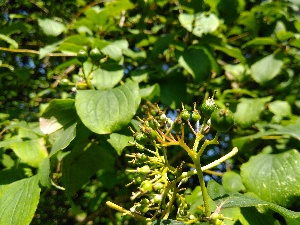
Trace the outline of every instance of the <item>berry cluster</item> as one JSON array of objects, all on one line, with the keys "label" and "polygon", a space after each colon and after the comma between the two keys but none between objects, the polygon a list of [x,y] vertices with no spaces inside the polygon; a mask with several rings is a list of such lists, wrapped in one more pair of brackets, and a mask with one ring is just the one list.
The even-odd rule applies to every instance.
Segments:
[{"label": "berry cluster", "polygon": [[[222,215],[215,219],[216,215],[211,213],[208,202],[208,196],[205,185],[202,172],[203,168],[200,163],[200,157],[207,146],[211,144],[218,144],[218,137],[219,133],[229,130],[233,125],[233,118],[232,113],[228,108],[222,109],[218,108],[213,98],[209,98],[199,107],[204,118],[201,121],[201,115],[195,103],[191,113],[182,104],[182,110],[177,110],[177,117],[173,120],[167,116],[165,112],[157,105],[153,105],[149,103],[144,107],[146,116],[142,118],[137,117],[140,122],[139,131],[136,132],[130,127],[135,140],[130,143],[138,149],[138,153],[129,154],[126,156],[131,158],[132,169],[126,170],[134,175],[131,183],[139,186],[137,191],[132,193],[131,200],[137,201],[130,209],[129,214],[139,219],[143,218],[145,219],[151,217],[150,221],[157,219],[167,219],[170,213],[176,209],[177,220],[186,221],[207,221],[213,224],[222,224]],[[202,215],[191,215],[189,212],[189,206],[185,199],[185,189],[182,184],[188,181],[188,177],[197,174],[202,192],[204,203],[204,211]],[[169,164],[167,147],[177,145],[184,149],[191,158],[194,164],[195,169],[188,172],[183,172],[182,169],[184,162],[175,167]],[[193,145],[191,146],[185,142],[185,131],[187,127],[191,130],[195,137]],[[198,148],[200,142],[204,137],[204,135],[212,127],[217,131],[214,139],[201,141],[202,147]],[[217,163],[212,163],[210,168],[216,166],[227,159],[219,159]]]}]

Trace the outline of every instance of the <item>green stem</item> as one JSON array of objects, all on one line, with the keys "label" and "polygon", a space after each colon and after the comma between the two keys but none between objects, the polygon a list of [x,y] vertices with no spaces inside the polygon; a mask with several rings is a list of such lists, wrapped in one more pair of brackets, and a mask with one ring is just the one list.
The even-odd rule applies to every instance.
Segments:
[{"label": "green stem", "polygon": [[200,157],[197,157],[198,154],[197,153],[195,158],[193,158],[193,160],[194,164],[197,171],[197,173],[201,189],[204,203],[205,212],[205,216],[208,217],[212,214],[211,213],[209,203],[209,197],[205,184],[203,173],[201,169]]},{"label": "green stem", "polygon": [[107,200],[106,205],[109,207],[123,213],[128,215],[138,220],[143,221],[147,221],[145,222],[149,221],[150,223],[150,220],[144,217],[137,214],[133,214],[133,213],[125,209],[120,206],[113,203],[109,201],[108,202]]},{"label": "green stem", "polygon": [[197,150],[199,143],[204,136],[200,131],[196,136],[196,137],[193,147],[193,151],[196,152],[197,152]]},{"label": "green stem", "polygon": [[211,144],[216,144],[220,143],[218,141],[218,139],[220,132],[217,132],[214,138],[215,139],[209,140],[205,140],[202,146],[201,147],[201,148],[198,153],[198,157],[200,157],[207,146]]}]

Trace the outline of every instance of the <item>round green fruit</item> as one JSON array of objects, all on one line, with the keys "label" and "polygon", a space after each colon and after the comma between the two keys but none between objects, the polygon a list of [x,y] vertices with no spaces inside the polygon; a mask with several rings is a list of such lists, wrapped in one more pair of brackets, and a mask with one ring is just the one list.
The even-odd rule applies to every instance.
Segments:
[{"label": "round green fruit", "polygon": [[151,192],[152,190],[152,185],[151,181],[147,180],[146,180],[144,181],[143,181],[140,188],[142,192]]},{"label": "round green fruit", "polygon": [[144,165],[143,167],[137,169],[137,172],[143,174],[147,174],[151,172],[151,170],[149,166],[148,165]]},{"label": "round green fruit", "polygon": [[183,109],[181,113],[182,118],[183,120],[188,121],[190,117],[190,113],[185,109]]},{"label": "round green fruit", "polygon": [[216,110],[211,114],[211,119],[210,117],[211,123],[211,127],[220,132],[225,132],[229,130],[233,125],[234,123],[234,119],[233,114],[229,109],[225,108],[224,109],[220,109]]},{"label": "round green fruit", "polygon": [[101,59],[101,55],[100,51],[96,48],[95,48],[91,50],[89,54],[90,58],[94,61],[99,61]]},{"label": "round green fruit", "polygon": [[137,132],[134,136],[135,136],[135,139],[137,143],[141,145],[145,145],[148,141],[148,139],[147,135],[141,132]]},{"label": "round green fruit", "polygon": [[213,98],[208,98],[201,106],[201,111],[205,118],[209,118],[214,111],[218,109],[217,104],[216,106],[215,102]]},{"label": "round green fruit", "polygon": [[85,63],[83,62],[87,61],[88,57],[88,54],[85,50],[81,49],[83,50],[79,50],[79,52],[77,54],[77,60],[82,63]]},{"label": "round green fruit", "polygon": [[192,114],[192,120],[195,122],[199,121],[201,119],[201,115],[200,115],[198,110],[194,110]]}]

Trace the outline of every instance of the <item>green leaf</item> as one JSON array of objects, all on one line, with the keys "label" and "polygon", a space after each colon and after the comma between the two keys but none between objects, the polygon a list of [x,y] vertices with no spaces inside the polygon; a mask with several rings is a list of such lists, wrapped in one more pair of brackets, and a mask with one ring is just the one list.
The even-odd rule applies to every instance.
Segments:
[{"label": "green leaf", "polygon": [[290,117],[292,115],[292,111],[291,106],[287,101],[276,100],[268,104],[268,107],[271,112],[274,113],[274,117],[272,118],[272,122],[280,122],[283,118],[288,117]]},{"label": "green leaf", "polygon": [[190,194],[186,196],[186,201],[190,206],[189,212],[192,214],[196,214],[194,213],[199,212],[203,213],[199,210],[199,206],[202,205],[203,205],[203,198],[200,185],[199,187],[198,185]]},{"label": "green leaf", "polygon": [[38,175],[37,175],[42,186],[49,187],[51,186],[50,177],[50,160],[48,156],[47,158],[43,159],[43,160],[40,164],[38,170]]},{"label": "green leaf", "polygon": [[229,45],[222,46],[214,45],[214,47],[215,49],[223,52],[228,55],[237,59],[242,63],[245,63],[246,61],[245,57],[244,56],[239,48],[235,48]]},{"label": "green leaf", "polygon": [[112,133],[107,141],[110,143],[113,148],[117,151],[118,155],[121,155],[123,150],[126,146],[130,146],[129,141],[134,141],[134,138],[131,136],[129,136],[121,134],[116,133]]},{"label": "green leaf", "polygon": [[[186,225],[184,224],[186,223],[182,222],[176,220],[166,219],[164,220],[156,220],[152,222],[152,225]],[[201,222],[200,224],[202,224]]]},{"label": "green leaf", "polygon": [[74,105],[75,101],[71,99],[57,99],[52,101],[51,101],[49,105],[46,109],[42,115],[40,119],[40,127],[43,133],[46,134],[50,134],[64,127],[67,127],[76,122],[78,118],[75,110],[75,106]]},{"label": "green leaf", "polygon": [[260,84],[264,84],[269,81],[276,77],[280,72],[283,65],[283,61],[281,55],[280,56],[272,54],[269,55],[256,62],[251,66],[250,71],[251,69],[251,74],[253,78],[256,82]]},{"label": "green leaf", "polygon": [[148,86],[144,88],[141,88],[140,90],[140,94],[142,98],[150,100],[150,101],[154,101],[155,98],[160,97],[160,87],[158,83],[155,84],[151,86]]},{"label": "green leaf", "polygon": [[122,55],[122,51],[128,49],[128,42],[125,40],[119,40],[121,41],[116,41],[105,47],[101,49],[101,51],[102,53],[107,55],[112,59],[118,62],[119,61],[121,60],[123,53]]},{"label": "green leaf", "polygon": [[179,58],[178,61],[181,66],[185,69],[192,75],[196,82],[202,82],[208,79],[211,75],[211,63],[209,57],[203,49],[199,48],[189,47],[191,48],[186,49]]},{"label": "green leaf", "polygon": [[185,28],[190,32],[199,37],[200,37],[204,34],[211,33],[215,31],[219,26],[219,20],[217,16],[215,14],[211,13],[210,14],[204,13],[198,13],[193,15],[184,13],[181,13],[178,18],[181,25]]},{"label": "green leaf", "polygon": [[300,153],[295,150],[291,150],[286,152],[278,154],[266,154],[262,153],[258,155],[251,157],[248,162],[243,164],[241,168],[241,175],[244,183],[248,191],[254,192],[258,196],[262,199],[266,201],[275,203],[282,206],[287,207],[291,206],[300,196],[300,170],[298,164],[300,161]]},{"label": "green leaf", "polygon": [[22,160],[21,161],[33,167],[38,167],[43,160],[43,159],[47,157],[48,154],[45,145],[44,140],[45,139],[41,138],[40,139],[28,140],[22,141],[24,140],[18,141],[12,141],[10,145],[10,146],[18,157]]},{"label": "green leaf", "polygon": [[300,38],[298,38],[290,42],[290,45],[297,48],[300,48]]},{"label": "green leaf", "polygon": [[244,48],[251,45],[275,45],[278,43],[271,37],[255,37],[255,38],[245,43],[242,47],[243,48]]},{"label": "green leaf", "polygon": [[[283,125],[279,124],[269,124],[264,128],[262,132],[258,132],[255,134],[232,139],[233,145],[239,148],[239,150],[243,149],[247,150],[248,149],[253,149],[257,145],[257,141],[254,140],[264,137],[272,136],[277,135],[288,135],[298,140],[300,140],[300,128],[299,130],[300,124],[300,117],[296,120],[287,121],[287,124]],[[268,128],[270,130],[265,130]]]},{"label": "green leaf", "polygon": [[187,96],[186,89],[186,81],[185,77],[181,73],[174,71],[172,71],[165,79],[161,81],[160,86],[161,96],[160,94],[160,99],[163,104],[165,104],[173,109],[179,108],[181,106],[181,102],[186,102],[187,99],[186,94]]},{"label": "green leaf", "polygon": [[238,103],[236,111],[234,114],[235,122],[239,125],[244,128],[248,128],[260,119],[260,115],[265,108],[265,104],[270,101],[272,97],[270,96],[271,97],[260,98],[250,99],[246,98],[242,98],[240,99],[240,103]]},{"label": "green leaf", "polygon": [[63,149],[67,147],[75,137],[76,135],[76,129],[77,123],[73,123],[72,125],[66,126],[62,128],[58,131],[57,130],[53,136],[52,134],[52,139],[54,135],[55,136],[53,145],[51,149],[49,157],[50,157],[57,153],[58,151]]},{"label": "green leaf", "polygon": [[239,192],[240,191],[244,191],[245,189],[245,187],[243,183],[242,182],[241,176],[237,173],[232,171],[228,171],[223,175],[222,180],[222,184],[226,189],[231,191],[235,191]]},{"label": "green leaf", "polygon": [[131,119],[135,114],[141,100],[139,92],[139,88],[137,83],[132,81],[127,81],[126,83],[116,88],[104,91],[88,90],[82,90],[77,92],[75,104],[76,109],[78,114],[84,125],[94,132],[100,134],[111,133],[120,129],[125,125],[129,123]]},{"label": "green leaf", "polygon": [[38,19],[38,24],[41,28],[44,33],[49,36],[57,36],[59,35],[66,30],[66,28],[64,24],[51,19]]},{"label": "green leaf", "polygon": [[58,45],[62,42],[56,42],[56,43],[49,45],[48,45],[44,47],[39,49],[39,59],[41,59],[45,57],[46,56],[48,55],[46,54],[56,51],[58,49]]},{"label": "green leaf", "polygon": [[241,64],[234,64],[236,65],[229,64],[225,65],[224,68],[226,72],[230,74],[233,78],[234,80],[241,81],[245,80],[248,74],[247,73],[247,67],[244,65],[240,63]]},{"label": "green leaf", "polygon": [[225,202],[222,207],[224,208],[241,207],[242,207],[265,206],[287,218],[291,218],[293,219],[300,218],[300,212],[294,212],[276,204],[262,200],[257,197],[253,197],[249,195],[242,194],[235,192],[228,191],[214,180],[210,180],[207,189],[210,196],[213,199],[219,204]]},{"label": "green leaf", "polygon": [[281,31],[276,32],[276,37],[277,37],[279,41],[283,42],[287,40],[295,37],[295,34],[292,32],[283,30],[279,30]]},{"label": "green leaf", "polygon": [[247,224],[251,225],[251,224],[255,225],[262,224],[278,224],[274,222],[276,221],[275,220],[271,212],[264,213],[260,213],[255,207],[249,207],[245,208],[241,208],[241,213],[243,218],[240,217],[240,220],[242,224]]},{"label": "green leaf", "polygon": [[18,47],[18,43],[16,41],[9,37],[3,34],[0,34],[0,40],[2,40],[10,44],[10,48],[14,48],[17,49]]},{"label": "green leaf", "polygon": [[104,90],[112,88],[117,84],[119,83],[122,78],[124,74],[124,72],[123,67],[119,65],[115,65],[105,66],[104,65],[100,68],[92,72],[93,77],[92,77],[91,81],[94,86],[99,90]]},{"label": "green leaf", "polygon": [[50,102],[50,103],[42,115],[40,119],[40,127],[43,133],[50,134],[50,138],[53,145],[50,152],[50,157],[59,151],[67,147],[70,143],[76,136],[76,128],[78,117],[75,108],[75,101],[71,99],[57,99]]},{"label": "green leaf", "polygon": [[84,46],[89,45],[90,43],[90,41],[85,35],[81,34],[75,34],[77,35],[72,35],[68,36],[60,42],[59,49],[60,51],[76,53],[80,50],[84,48]]},{"label": "green leaf", "polygon": [[98,170],[103,169],[107,171],[114,171],[114,166],[115,160],[111,153],[113,150],[107,142],[102,142],[101,145],[92,145],[86,148],[87,143],[83,142],[81,145],[77,145],[63,160],[63,172],[62,181],[65,188],[68,194],[72,195],[80,189],[83,185],[89,181],[89,180]]},{"label": "green leaf", "polygon": [[39,181],[37,175],[32,177],[28,178],[17,181],[10,184],[0,186],[0,224],[11,225],[29,225],[33,219],[39,200],[41,188],[40,190],[38,183]]}]

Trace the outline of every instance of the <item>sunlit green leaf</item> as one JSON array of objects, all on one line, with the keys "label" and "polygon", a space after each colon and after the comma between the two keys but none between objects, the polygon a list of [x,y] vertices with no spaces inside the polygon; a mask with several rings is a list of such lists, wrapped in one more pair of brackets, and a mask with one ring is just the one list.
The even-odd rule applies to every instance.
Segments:
[{"label": "sunlit green leaf", "polygon": [[21,141],[23,140],[17,141],[12,141],[10,145],[10,146],[18,157],[20,158],[22,162],[26,163],[33,167],[38,167],[41,162],[42,162],[44,158],[46,158],[48,154],[45,146],[44,139],[42,138],[40,139],[29,140]]},{"label": "sunlit green leaf", "polygon": [[46,134],[50,134],[62,128],[62,127],[66,127],[76,122],[77,120],[77,115],[75,109],[75,104],[74,106],[75,101],[71,99],[56,99],[51,102],[42,115],[40,119],[40,127],[43,133]]},{"label": "sunlit green leaf", "polygon": [[118,40],[120,41],[116,41],[105,47],[101,49],[101,52],[106,55],[107,55],[111,58],[116,61],[120,61],[122,57],[122,51],[127,49],[128,47],[128,42],[125,40]]},{"label": "sunlit green leaf", "polygon": [[77,123],[73,123],[73,124],[63,127],[59,130],[55,132],[56,133],[52,135],[51,138],[54,139],[53,145],[50,152],[50,157],[54,155],[58,151],[63,149],[66,148],[75,137],[76,135],[76,129]]},{"label": "sunlit green leaf", "polygon": [[300,170],[298,165],[300,161],[300,155],[298,151],[294,150],[291,150],[286,152],[278,154],[266,154],[262,153],[258,155],[251,157],[248,162],[242,165],[241,170],[241,175],[244,183],[248,191],[254,192],[258,196],[262,199],[266,201],[275,203],[282,206],[287,207],[291,206],[294,202],[300,199]]},{"label": "sunlit green leaf", "polygon": [[99,134],[110,133],[121,129],[124,125],[128,124],[135,113],[139,105],[141,98],[139,92],[139,88],[137,83],[131,81],[127,81],[126,83],[116,88],[104,91],[86,90],[78,91],[76,98],[75,104],[77,112],[84,125],[94,132]]},{"label": "sunlit green leaf", "polygon": [[260,98],[250,99],[244,98],[240,99],[240,103],[238,103],[236,111],[234,115],[235,119],[235,122],[239,125],[245,128],[249,127],[259,120],[261,114],[265,107],[265,104],[270,101],[273,98],[270,96],[271,97]]},{"label": "sunlit green leaf", "polygon": [[160,97],[160,88],[159,84],[154,84],[154,85],[143,88],[140,89],[140,93],[141,97],[147,99],[151,101],[152,100],[156,98],[154,97]]},{"label": "sunlit green leaf", "polygon": [[51,183],[50,182],[50,161],[49,157],[45,158],[44,158],[42,162],[40,164],[38,170],[38,175],[37,175],[42,186],[49,187],[50,187]]},{"label": "sunlit green leaf", "polygon": [[59,43],[53,43],[55,44],[48,45],[44,47],[39,49],[40,55],[39,54],[39,59],[41,59],[45,57],[46,55],[47,57],[47,54],[51,53],[57,50],[58,48]]},{"label": "sunlit green leaf", "polygon": [[66,28],[64,24],[51,19],[38,19],[38,24],[41,28],[43,32],[47,35],[52,36],[57,36],[59,35],[66,30]]},{"label": "sunlit green leaf", "polygon": [[118,65],[113,65],[109,66],[103,66],[92,72],[92,77],[91,81],[94,86],[99,90],[104,90],[112,88],[121,80],[124,74],[124,71],[122,66]]},{"label": "sunlit green leaf", "polygon": [[254,198],[250,195],[241,194],[237,192],[228,191],[222,186],[215,181],[214,180],[210,180],[208,184],[208,192],[211,198],[212,198],[218,202],[218,204],[224,203],[222,207],[224,208],[239,207],[265,206],[287,218],[294,218],[292,219],[300,218],[300,212],[295,212],[273,203],[262,200],[256,196]]},{"label": "sunlit green leaf", "polygon": [[274,113],[273,122],[279,122],[285,117],[290,117],[292,114],[292,112],[290,104],[286,101],[277,100],[268,104],[268,107],[271,112]]},{"label": "sunlit green leaf", "polygon": [[112,133],[112,135],[111,133],[108,140],[107,140],[117,152],[119,156],[120,155],[121,155],[123,150],[125,147],[130,145],[129,142],[134,140],[133,136],[129,136],[121,134],[116,133]]},{"label": "sunlit green leaf", "polygon": [[271,54],[267,56],[256,62],[251,66],[250,71],[251,69],[251,74],[254,80],[260,84],[264,84],[277,76],[280,72],[283,65],[283,61],[280,55],[277,55]]},{"label": "sunlit green leaf", "polygon": [[3,34],[0,34],[0,40],[4,40],[5,42],[9,43],[11,48],[18,48],[18,43],[13,39]]},{"label": "sunlit green leaf", "polygon": [[224,173],[222,181],[222,185],[225,186],[223,187],[231,191],[244,191],[245,189],[245,187],[242,182],[241,176],[235,172],[231,171],[226,171],[228,172]]},{"label": "sunlit green leaf", "polygon": [[28,178],[14,182],[10,184],[4,185],[0,185],[0,224],[11,225],[29,225],[34,216],[39,200],[40,196],[40,192],[41,190],[38,184],[39,181],[37,175],[32,177]]},{"label": "sunlit green leaf", "polygon": [[204,34],[210,33],[214,31],[218,28],[219,24],[219,21],[216,15],[212,13],[209,14],[205,13],[198,13],[193,15],[184,13],[181,13],[178,19],[182,26],[195,35],[199,37],[200,37]]},{"label": "sunlit green leaf", "polygon": [[281,30],[277,32],[276,35],[276,36],[279,40],[280,41],[285,41],[289,39],[294,37],[296,35],[292,32],[283,30]]},{"label": "sunlit green leaf", "polygon": [[269,37],[257,37],[245,43],[242,47],[245,48],[246,46],[255,45],[275,45],[278,43],[273,39],[275,38]]},{"label": "sunlit green leaf", "polygon": [[228,55],[237,59],[240,59],[238,60],[242,63],[246,63],[244,62],[246,61],[244,56],[239,48],[235,48],[229,45],[223,46],[219,46],[215,45],[214,47],[215,49],[223,52]]}]

